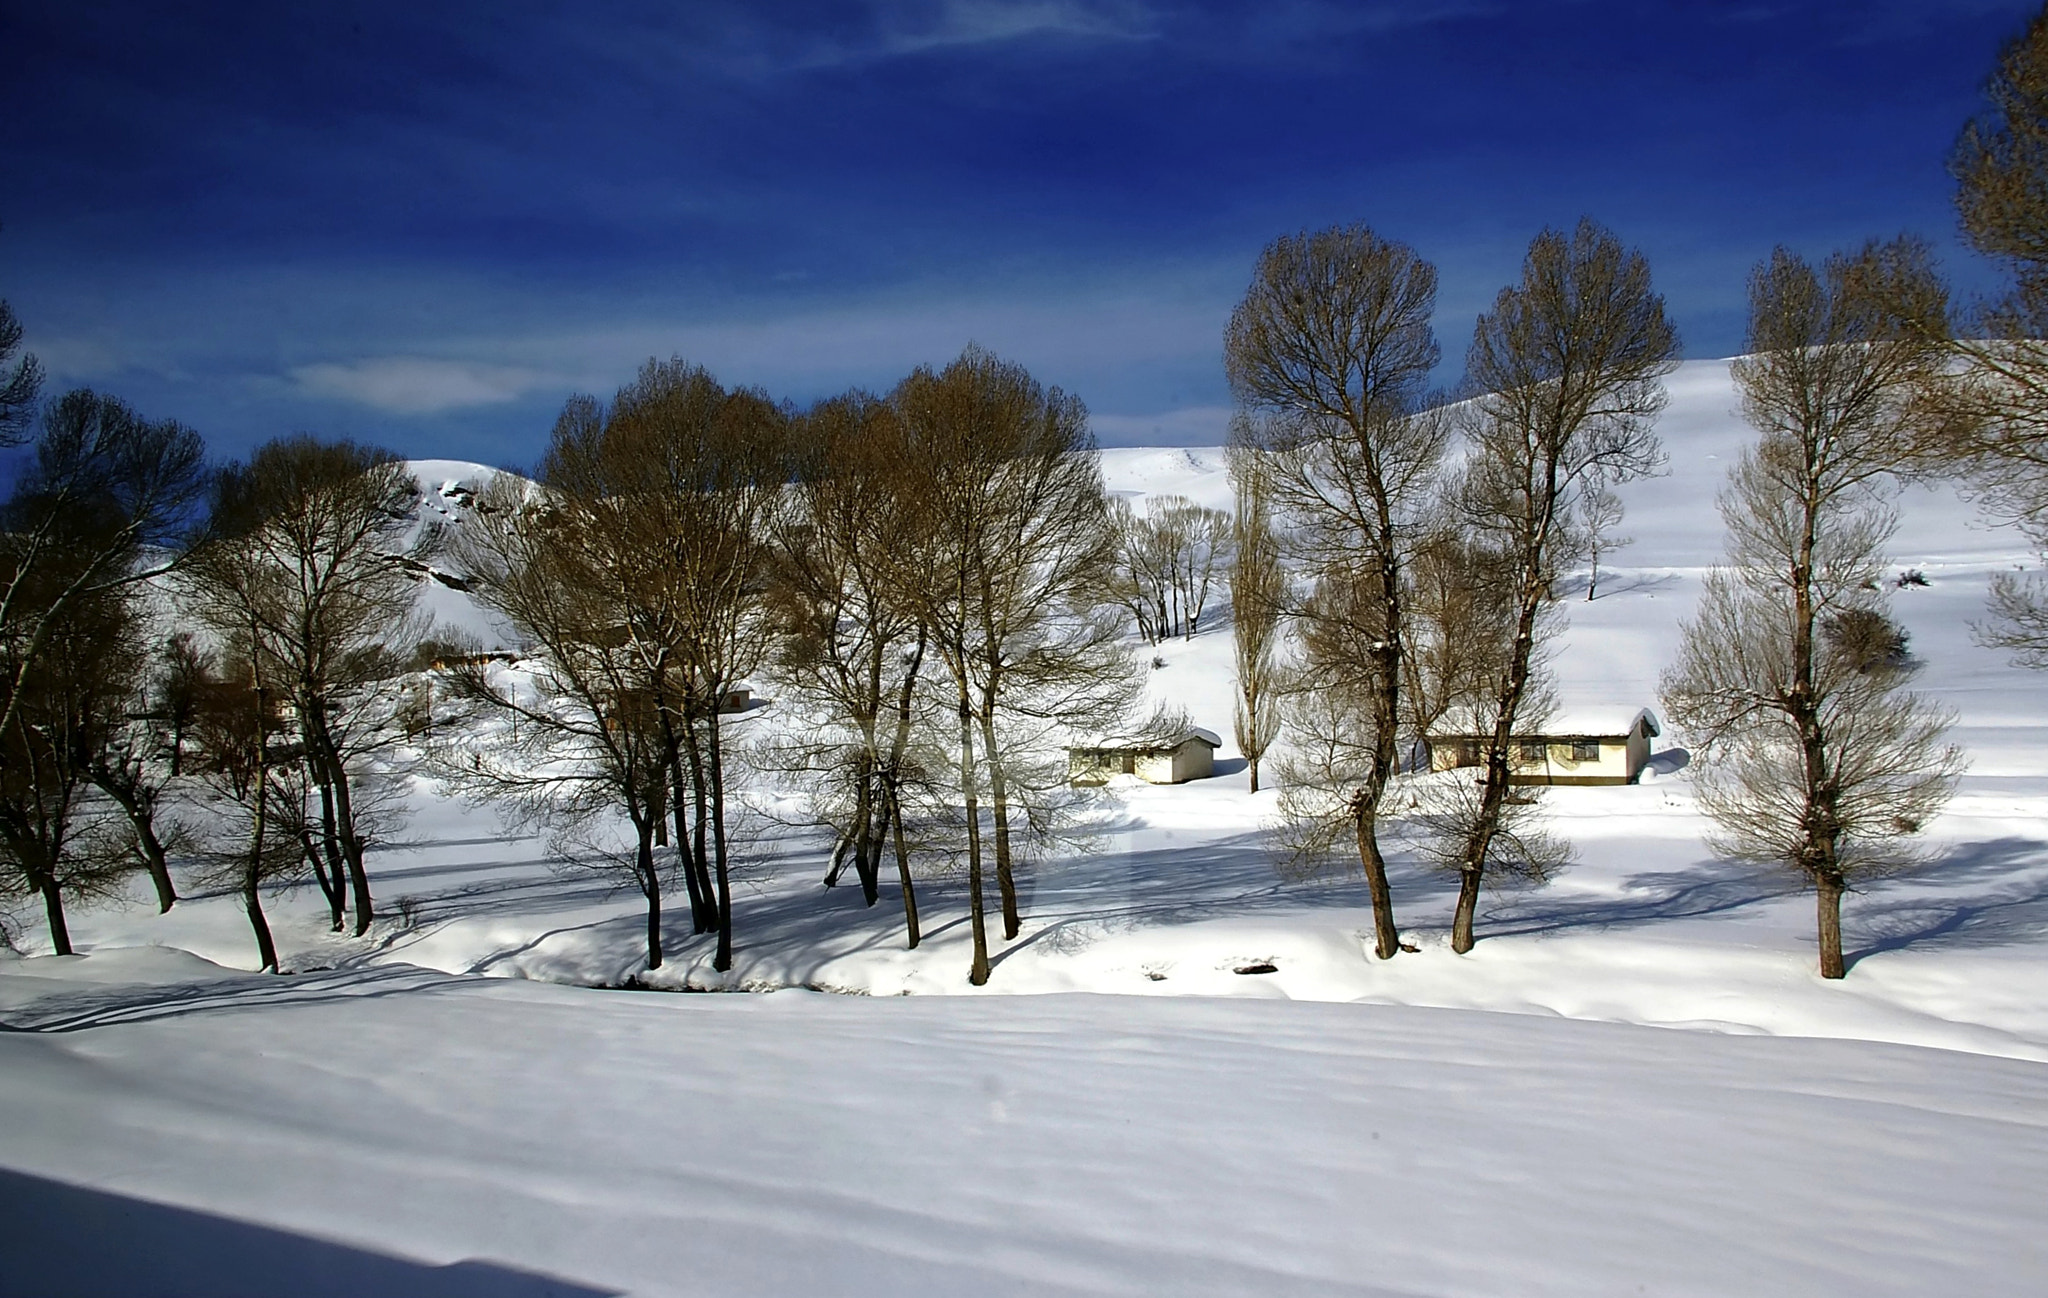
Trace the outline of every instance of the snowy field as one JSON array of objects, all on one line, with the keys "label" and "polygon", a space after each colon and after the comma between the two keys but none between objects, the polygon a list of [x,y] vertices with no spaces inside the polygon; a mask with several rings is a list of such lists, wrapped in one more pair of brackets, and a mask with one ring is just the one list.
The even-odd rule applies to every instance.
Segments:
[{"label": "snowy field", "polygon": [[[290,977],[259,976],[246,923],[233,899],[193,897],[161,917],[141,897],[73,916],[80,957],[0,958],[0,1038],[0,1293],[784,1294],[907,1293],[1809,1294],[2048,1291],[2048,681],[1971,642],[1989,574],[2032,560],[2017,535],[1983,526],[1949,490],[1904,493],[1893,564],[1929,579],[1893,595],[1930,693],[1954,709],[1971,770],[1930,834],[1938,859],[1845,901],[1846,981],[1815,976],[1812,898],[1783,875],[1715,862],[1703,848],[1678,734],[1636,787],[1555,789],[1546,806],[1579,860],[1551,886],[1489,894],[1469,956],[1447,949],[1454,883],[1396,859],[1395,904],[1419,954],[1373,961],[1364,887],[1353,877],[1283,882],[1261,840],[1273,804],[1227,744],[1211,780],[1122,789],[1088,852],[1039,864],[1020,880],[1026,923],[982,990],[968,987],[965,900],[953,879],[920,882],[926,941],[906,952],[893,883],[870,911],[854,886],[820,887],[828,844],[810,832],[761,833],[736,898],[737,966],[724,976],[674,912],[661,986],[777,990],[773,995],[687,996],[596,990],[640,970],[640,899],[552,868],[546,845],[419,783],[409,824],[369,862],[384,919],[365,940],[332,937],[312,888],[269,902]],[[1623,488],[1633,544],[1612,556],[1594,602],[1573,598],[1554,665],[1566,709],[1656,707],[1655,684],[1722,534],[1712,497],[1744,442],[1725,362],[1694,362],[1670,380],[1669,475]],[[1217,616],[1196,640],[1164,646],[1151,690],[1227,737],[1231,691],[1228,620]],[[1220,452],[1146,449],[1104,453],[1111,489],[1230,504]],[[422,465],[430,495],[472,466]],[[468,617],[453,591],[429,586],[444,617]],[[31,912],[17,917],[25,950],[44,940]],[[778,715],[772,700],[744,723],[767,731]]]}]

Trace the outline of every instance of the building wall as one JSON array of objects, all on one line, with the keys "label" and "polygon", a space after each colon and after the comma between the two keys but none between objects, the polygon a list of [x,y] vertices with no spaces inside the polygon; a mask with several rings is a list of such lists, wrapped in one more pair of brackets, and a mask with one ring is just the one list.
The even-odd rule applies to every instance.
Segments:
[{"label": "building wall", "polygon": [[1213,772],[1213,753],[1208,745],[1197,739],[1191,739],[1171,751],[1122,749],[1089,750],[1069,749],[1069,778],[1071,783],[1086,785],[1102,784],[1119,774],[1129,773],[1154,784],[1171,784],[1209,777]]},{"label": "building wall", "polygon": [[[1626,784],[1633,780],[1648,757],[1648,736],[1639,731],[1627,737],[1603,737],[1598,740],[1599,757],[1581,761],[1573,758],[1573,741],[1546,741],[1542,759],[1524,757],[1521,750],[1523,741],[1517,739],[1509,752],[1512,784]],[[1470,759],[1474,741],[1443,737],[1430,743],[1431,770],[1442,771],[1475,765]]]},{"label": "building wall", "polygon": [[1101,751],[1074,749],[1069,751],[1069,783],[1080,785],[1101,785],[1122,771],[1121,757],[1113,751]]},{"label": "building wall", "polygon": [[1639,726],[1628,736],[1626,747],[1627,780],[1632,783],[1637,779],[1650,757],[1650,737],[1645,727]]},{"label": "building wall", "polygon": [[1138,755],[1134,773],[1148,782],[1156,784],[1167,784],[1175,782],[1175,754],[1171,752],[1143,752]]}]

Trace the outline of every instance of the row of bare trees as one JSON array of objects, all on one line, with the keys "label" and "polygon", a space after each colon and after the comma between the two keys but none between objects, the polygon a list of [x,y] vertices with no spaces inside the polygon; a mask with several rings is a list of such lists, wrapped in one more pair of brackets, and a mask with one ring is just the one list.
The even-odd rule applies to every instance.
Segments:
[{"label": "row of bare trees", "polygon": [[[1491,874],[1544,878],[1569,852],[1539,827],[1528,791],[1510,792],[1517,729],[1536,729],[1546,702],[1541,665],[1560,573],[1588,563],[1590,599],[1622,512],[1611,487],[1659,467],[1653,424],[1677,347],[1641,258],[1587,222],[1571,236],[1547,232],[1474,333],[1464,399],[1453,407],[1419,394],[1437,354],[1428,329],[1435,275],[1407,249],[1357,227],[1279,241],[1268,249],[1225,340],[1230,377],[1241,404],[1234,477],[1285,520],[1307,589],[1284,601],[1300,642],[1292,747],[1281,804],[1297,860],[1330,860],[1351,837],[1374,902],[1379,955],[1398,950],[1379,837],[1389,783],[1414,742],[1439,725],[1478,736],[1479,779],[1420,782],[1402,809],[1423,856],[1460,875],[1453,948],[1470,948],[1475,898]],[[1792,868],[1816,891],[1820,974],[1843,977],[1841,898],[1857,883],[1927,858],[1913,842],[1952,791],[1963,764],[1947,710],[1908,688],[1917,666],[1880,583],[1898,483],[1917,476],[1959,479],[1989,512],[2048,548],[2048,117],[2048,8],[2006,48],[1987,87],[1990,109],[1967,125],[1951,158],[1964,236],[2011,275],[2006,293],[1957,313],[1923,243],[1904,237],[1811,263],[1781,248],[1752,273],[1746,355],[1732,366],[1745,417],[1761,438],[1733,469],[1720,501],[1729,541],[1660,687],[1665,709],[1694,745],[1696,789],[1720,855]],[[2048,598],[2037,575],[1996,576],[1981,639],[2033,667],[2048,666]],[[1275,686],[1260,630],[1240,637],[1240,739],[1249,755],[1269,742],[1245,719]],[[1446,430],[1462,432],[1461,456],[1445,462]]]},{"label": "row of bare trees", "polygon": [[[661,910],[665,881],[682,876],[698,931],[717,930],[716,969],[733,965],[732,819],[746,810],[734,787],[727,702],[736,686],[766,669],[794,692],[788,708],[807,722],[776,742],[775,766],[809,775],[813,816],[836,836],[828,882],[850,861],[869,905],[879,901],[885,859],[893,855],[910,945],[921,937],[911,856],[931,852],[965,867],[975,984],[989,977],[987,877],[992,873],[1006,939],[1020,932],[1019,867],[1059,826],[1069,799],[1062,737],[1073,729],[1116,724],[1136,689],[1120,623],[1100,605],[1113,568],[1115,534],[1081,403],[973,348],[942,370],[918,369],[884,398],[854,391],[797,414],[679,361],[651,362],[609,405],[578,397],[564,410],[534,486],[501,477],[459,545],[479,598],[507,618],[532,650],[526,671],[475,662],[453,678],[472,714],[503,720],[488,743],[466,726],[461,757],[440,764],[478,796],[511,803],[638,887],[647,900],[648,965],[662,963]],[[608,851],[599,822],[621,815],[634,841]]]},{"label": "row of bare trees", "polygon": [[[1455,404],[1427,386],[1441,353],[1433,330],[1437,272],[1411,249],[1358,225],[1278,240],[1266,250],[1225,337],[1226,367],[1240,405],[1232,463],[1244,518],[1278,517],[1300,587],[1259,575],[1278,566],[1266,560],[1242,569],[1247,580],[1284,601],[1299,648],[1291,679],[1293,731],[1282,770],[1281,808],[1293,860],[1307,866],[1355,851],[1374,905],[1376,953],[1387,959],[1399,950],[1383,841],[1395,777],[1411,767],[1417,742],[1444,723],[1475,738],[1479,780],[1405,789],[1405,829],[1421,829],[1420,850],[1460,878],[1452,945],[1469,950],[1478,894],[1490,874],[1542,878],[1562,862],[1564,847],[1537,828],[1533,799],[1510,791],[1518,737],[1540,722],[1545,703],[1541,649],[1560,576],[1591,554],[1590,536],[1610,526],[1607,486],[1656,469],[1661,454],[1652,429],[1677,346],[1643,259],[1600,226],[1584,221],[1571,233],[1547,231],[1532,242],[1522,275],[1479,320],[1466,363],[1470,395]],[[1267,693],[1253,635],[1240,679],[1242,717]]]},{"label": "row of bare trees", "polygon": [[[1560,577],[1618,545],[1615,485],[1658,470],[1664,458],[1653,429],[1678,347],[1642,257],[1590,221],[1533,242],[1521,276],[1479,321],[1468,356],[1465,395],[1454,403],[1423,389],[1439,355],[1432,331],[1435,272],[1409,249],[1358,226],[1279,240],[1268,248],[1225,339],[1239,407],[1231,466],[1239,495],[1238,740],[1254,762],[1274,740],[1268,700],[1284,695],[1288,722],[1279,805],[1290,860],[1304,868],[1355,858],[1374,904],[1376,953],[1387,959],[1401,949],[1385,870],[1388,834],[1460,881],[1451,946],[1468,951],[1481,887],[1498,876],[1543,880],[1569,860],[1570,846],[1544,829],[1537,789],[1517,787],[1518,747],[1550,710],[1543,650],[1561,622]],[[1945,801],[1962,766],[1945,711],[1906,688],[1915,666],[1877,580],[1894,522],[1887,496],[1903,475],[1964,472],[1993,504],[2011,508],[2037,480],[1988,448],[2028,414],[2011,371],[2024,346],[1952,340],[1945,289],[1921,243],[1901,238],[1812,265],[1781,249],[1753,274],[1748,355],[1733,365],[1745,415],[1762,440],[1735,468],[1721,503],[1731,538],[1661,688],[1666,710],[1695,744],[1698,795],[1723,856],[1790,866],[1817,891],[1821,974],[1843,976],[1839,902],[1854,881],[1919,858],[1907,845]],[[1995,587],[1993,641],[2040,659],[2029,621],[2038,592],[2016,577]],[[1477,779],[1417,772],[1422,741],[1439,732],[1463,736]],[[1284,612],[1295,659],[1283,674],[1273,663],[1274,626]],[[2019,411],[1995,424],[1993,396]]]},{"label": "row of bare trees", "polygon": [[[202,884],[234,887],[244,899],[265,967],[278,963],[261,909],[260,885],[310,868],[329,894],[337,931],[351,896],[359,935],[372,917],[363,851],[385,808],[361,773],[393,739],[391,686],[409,639],[410,579],[392,562],[391,539],[417,491],[402,465],[381,454],[299,438],[269,444],[245,464],[210,470],[199,435],[174,421],[144,419],[118,400],[81,389],[39,405],[40,368],[27,356],[6,368],[4,436],[29,443],[26,463],[0,513],[0,895],[40,898],[54,951],[71,951],[65,901],[110,892],[133,869],[148,873],[161,911],[177,903],[172,856],[193,860]],[[0,312],[0,366],[20,340],[10,313]]]},{"label": "row of bare trees", "polygon": [[[939,859],[966,876],[974,983],[990,976],[989,875],[1007,939],[1021,930],[1020,871],[1072,812],[1064,740],[1122,726],[1138,690],[1119,605],[1150,641],[1198,632],[1219,570],[1229,572],[1237,678],[1235,732],[1253,772],[1276,750],[1287,841],[1300,863],[1355,857],[1369,887],[1379,956],[1401,949],[1386,866],[1394,835],[1459,880],[1452,947],[1470,949],[1480,891],[1500,877],[1544,879],[1569,857],[1516,777],[1518,746],[1550,708],[1544,647],[1561,623],[1560,577],[1586,565],[1591,598],[1622,513],[1613,489],[1662,465],[1655,424],[1679,347],[1642,255],[1591,221],[1541,235],[1473,332],[1460,392],[1434,393],[1436,270],[1411,249],[1357,225],[1275,241],[1227,328],[1235,515],[1164,497],[1140,514],[1105,495],[1081,403],[983,351],[797,412],[680,362],[652,362],[609,403],[577,397],[562,411],[536,482],[500,476],[457,543],[477,593],[531,648],[519,670],[472,655],[444,679],[457,734],[432,749],[440,773],[533,823],[646,898],[648,965],[663,962],[663,902],[677,879],[721,970],[734,962],[733,873],[745,818],[730,703],[741,682],[772,673],[804,717],[772,759],[810,776],[810,817],[835,831],[828,881],[851,865],[870,906],[892,859],[910,945],[922,936],[912,860]],[[83,390],[46,404],[14,315],[0,303],[0,444],[33,442],[0,521],[0,890],[41,900],[56,950],[69,950],[63,903],[144,868],[164,909],[177,902],[169,859],[185,849],[243,897],[265,966],[278,965],[261,906],[266,884],[312,876],[339,931],[374,919],[365,851],[396,813],[385,766],[431,712],[404,673],[422,630],[409,613],[416,574],[394,560],[419,490],[401,463],[358,445],[287,437],[213,474],[192,431]],[[1908,689],[1915,665],[1876,580],[1903,476],[1950,475],[2048,549],[2048,124],[2048,10],[2005,53],[1951,160],[1966,237],[2010,272],[2010,291],[1967,314],[1954,312],[1923,245],[1900,239],[1811,263],[1780,250],[1752,275],[1748,353],[1733,369],[1758,444],[1736,465],[1720,503],[1730,539],[1661,688],[1665,709],[1695,743],[1696,785],[1723,854],[1794,868],[1816,889],[1822,974],[1841,977],[1840,902],[1857,879],[1899,866],[1962,769],[1944,710]],[[2048,666],[2048,598],[2036,576],[1996,580],[1986,641]],[[1477,777],[1404,780],[1426,735],[1469,736]]]},{"label": "row of bare trees", "polygon": [[1231,515],[1174,495],[1149,497],[1141,514],[1122,496],[1110,500],[1110,523],[1115,546],[1114,591],[1117,601],[1131,611],[1140,635],[1154,645],[1173,636],[1191,640],[1199,631],[1218,569],[1228,564],[1234,537]]}]

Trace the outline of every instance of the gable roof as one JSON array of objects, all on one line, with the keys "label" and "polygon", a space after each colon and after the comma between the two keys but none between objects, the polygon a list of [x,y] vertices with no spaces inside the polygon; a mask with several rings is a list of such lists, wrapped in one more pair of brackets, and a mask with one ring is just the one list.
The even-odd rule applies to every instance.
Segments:
[{"label": "gable roof", "polygon": [[[1580,739],[1622,739],[1635,732],[1639,724],[1645,727],[1644,733],[1653,737],[1662,734],[1658,721],[1651,709],[1596,705],[1591,707],[1559,708],[1545,717],[1539,726],[1532,728],[1516,727],[1515,738]],[[1469,710],[1457,709],[1447,714],[1430,732],[1430,738],[1462,738],[1490,732],[1479,729]]]},{"label": "gable roof", "polygon": [[1070,746],[1078,749],[1167,751],[1179,748],[1191,740],[1198,740],[1213,749],[1223,746],[1220,737],[1213,732],[1201,727],[1188,727],[1179,731],[1150,734],[1077,736]]}]

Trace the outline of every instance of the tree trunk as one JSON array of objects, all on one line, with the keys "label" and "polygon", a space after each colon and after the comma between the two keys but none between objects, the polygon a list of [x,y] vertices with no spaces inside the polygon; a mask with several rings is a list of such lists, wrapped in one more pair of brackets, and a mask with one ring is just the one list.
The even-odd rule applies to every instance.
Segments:
[{"label": "tree trunk", "polygon": [[1455,911],[1452,938],[1452,951],[1461,954],[1468,953],[1474,945],[1474,918],[1483,875],[1478,871],[1466,870],[1460,872],[1460,888]]},{"label": "tree trunk", "polygon": [[346,901],[345,868],[339,846],[339,832],[336,824],[332,786],[323,763],[313,760],[309,764],[320,794],[322,841],[325,863],[316,858],[314,866],[330,908],[331,932],[343,933]]},{"label": "tree trunk", "polygon": [[1250,792],[1256,794],[1259,790],[1259,758],[1247,758],[1250,777]]},{"label": "tree trunk", "polygon": [[971,985],[980,986],[986,983],[990,973],[983,893],[983,875],[979,811],[974,775],[975,760],[972,715],[964,683],[960,687],[958,710],[961,778],[968,844],[968,882],[971,936],[973,950],[969,981]]},{"label": "tree trunk", "polygon": [[74,953],[72,948],[62,902],[61,889],[55,879],[46,876],[41,883],[39,889],[43,897],[54,955],[70,955]]},{"label": "tree trunk", "polygon": [[1816,886],[1820,977],[1827,979],[1842,979],[1846,972],[1842,948],[1840,912],[1841,898],[1846,890],[1845,879],[1838,873],[1821,873],[1814,876]]},{"label": "tree trunk", "polygon": [[888,816],[892,829],[906,924],[908,949],[916,950],[921,939],[916,898],[903,826],[899,799],[892,785],[889,792]]},{"label": "tree trunk", "polygon": [[1006,775],[1000,760],[991,717],[985,714],[982,719],[985,753],[990,776],[990,789],[994,834],[995,863],[1003,916],[1005,941],[1015,940],[1021,930],[1021,917],[1013,871]]},{"label": "tree trunk", "polygon": [[879,901],[879,864],[872,839],[872,821],[874,813],[872,782],[873,764],[871,755],[863,754],[857,768],[858,791],[852,831],[854,864],[866,906],[872,907]]},{"label": "tree trunk", "polygon": [[710,788],[710,812],[716,875],[716,890],[719,927],[714,969],[720,972],[730,971],[733,960],[732,922],[728,848],[724,818],[724,797],[721,726],[715,708],[706,722],[709,733],[707,748]]},{"label": "tree trunk", "polygon": [[94,783],[120,806],[136,837],[135,851],[151,879],[159,901],[159,913],[167,913],[179,898],[168,869],[167,854],[158,836],[154,833],[153,818],[135,787],[119,774],[103,767],[97,769]]},{"label": "tree trunk", "polygon": [[343,930],[342,913],[344,897],[339,873],[330,879],[320,849],[308,830],[301,835],[301,846],[302,852],[329,907],[331,920],[331,931],[339,932]]},{"label": "tree trunk", "polygon": [[353,799],[348,772],[325,722],[325,704],[312,698],[310,684],[300,687],[307,698],[300,732],[310,760],[319,766],[318,779],[332,792],[335,838],[348,873],[355,914],[353,932],[358,937],[366,934],[375,915],[364,863],[364,848],[353,814]]},{"label": "tree trunk", "polygon": [[261,905],[258,873],[260,866],[244,871],[243,900],[246,914],[252,927],[259,953],[259,968],[281,973],[273,936]]},{"label": "tree trunk", "polygon": [[243,900],[259,949],[260,967],[281,973],[271,932],[261,907],[260,893],[267,822],[268,793],[265,737],[260,720],[257,730],[258,755],[254,792],[255,800],[250,847],[243,874]]},{"label": "tree trunk", "polygon": [[1376,840],[1376,818],[1372,807],[1362,797],[1356,809],[1355,824],[1361,861],[1366,877],[1374,915],[1376,956],[1381,959],[1390,959],[1399,952],[1399,941],[1385,863]]},{"label": "tree trunk", "polygon": [[653,828],[661,823],[661,817],[657,814],[648,825],[639,829],[638,863],[641,885],[648,904],[647,917],[647,934],[648,968],[652,970],[661,967],[663,959],[662,924],[662,891],[654,857]]},{"label": "tree trunk", "polygon": [[167,857],[164,847],[146,818],[133,821],[137,839],[137,848],[157,894],[159,913],[167,913],[179,899],[168,868]]},{"label": "tree trunk", "polygon": [[714,928],[709,893],[700,887],[697,865],[691,849],[687,814],[685,806],[681,747],[664,715],[664,741],[669,779],[673,790],[669,810],[673,825],[673,846],[681,866],[690,907],[693,934],[701,934]]},{"label": "tree trunk", "polygon": [[837,886],[848,856],[852,849],[853,839],[850,833],[841,832],[836,837],[833,851],[828,863],[828,869],[822,880],[822,886],[832,888]]},{"label": "tree trunk", "polygon": [[373,905],[364,860],[363,844],[356,830],[346,772],[340,769],[337,761],[334,782],[337,818],[341,834],[341,850],[349,875],[355,913],[353,932],[358,938],[366,933],[373,919]]},{"label": "tree trunk", "polygon": [[693,719],[686,714],[686,754],[690,768],[694,814],[692,866],[696,872],[698,887],[705,899],[709,923],[703,931],[711,931],[719,926],[723,908],[712,884],[708,839],[710,821],[703,754]]},{"label": "tree trunk", "polygon": [[911,732],[914,689],[928,645],[929,630],[920,623],[916,647],[906,667],[898,699],[897,726],[886,771],[888,809],[903,896],[909,949],[916,949],[921,939],[914,887],[910,870],[901,799],[901,774]]}]

